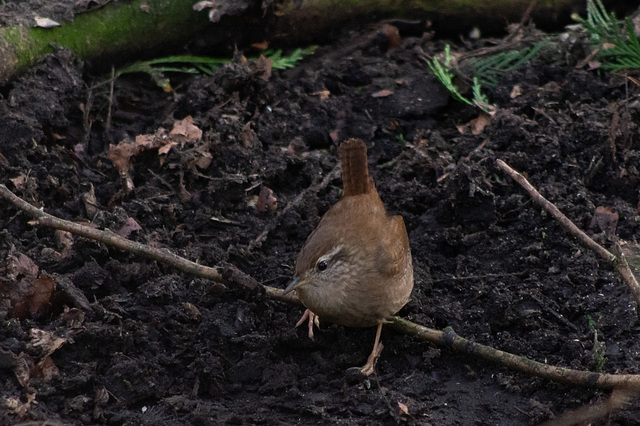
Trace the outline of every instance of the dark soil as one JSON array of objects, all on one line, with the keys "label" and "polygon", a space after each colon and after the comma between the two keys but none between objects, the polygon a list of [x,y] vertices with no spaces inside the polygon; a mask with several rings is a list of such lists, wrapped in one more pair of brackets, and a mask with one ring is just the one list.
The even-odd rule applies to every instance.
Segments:
[{"label": "dark soil", "polygon": [[[499,85],[486,93],[499,110],[479,135],[457,130],[479,115],[477,109],[452,100],[431,74],[424,58],[442,52],[445,42],[404,35],[401,46],[388,50],[386,41],[363,29],[322,48],[293,69],[265,78],[255,64],[238,60],[212,76],[174,77],[172,94],[163,92],[141,74],[116,79],[108,128],[109,88],[104,76],[89,74],[68,52],[60,51],[2,89],[0,104],[0,181],[26,200],[63,219],[89,222],[116,231],[131,217],[141,226],[128,237],[211,266],[233,265],[262,283],[282,288],[289,282],[296,254],[324,212],[339,199],[341,183],[338,177],[279,216],[298,194],[319,181],[337,165],[336,146],[345,137],[361,137],[368,143],[370,168],[387,209],[404,217],[410,237],[416,281],[412,299],[399,315],[438,330],[448,326],[469,339],[549,364],[610,373],[639,373],[640,347],[637,305],[610,265],[579,244],[494,165],[498,157],[528,175],[532,183],[582,229],[588,228],[597,206],[612,207],[619,215],[617,237],[634,243],[640,235],[638,205],[640,144],[637,87],[617,76],[575,67],[590,51],[581,37],[551,43],[537,60],[503,77]],[[30,226],[26,215],[4,201],[0,205],[0,237],[5,283],[24,280],[35,272],[15,272],[15,259],[31,258],[43,276],[54,275],[56,287],[47,303],[19,312],[5,294],[0,309],[1,423],[12,424],[31,420],[75,424],[340,424],[532,425],[607,397],[608,392],[550,382],[429,344],[386,328],[383,332],[384,349],[374,377],[351,381],[345,370],[364,363],[372,345],[375,329],[351,329],[323,323],[313,342],[295,324],[303,308],[267,298],[264,292],[216,284],[83,238],[66,239],[51,229]],[[166,128],[189,115],[204,132],[201,140],[174,146],[166,156],[152,148],[131,158],[134,189],[125,195],[120,175],[108,156],[109,145]],[[640,425],[638,405],[630,405],[597,424]],[[31,330],[40,329],[69,340],[47,357]],[[279,203],[275,214],[257,212],[253,202],[263,186],[272,189]],[[247,249],[266,228],[276,224],[263,243]],[[192,162],[208,152],[212,162],[202,169]],[[494,42],[480,39],[467,48],[491,47]],[[523,94],[511,97],[515,85]]]}]

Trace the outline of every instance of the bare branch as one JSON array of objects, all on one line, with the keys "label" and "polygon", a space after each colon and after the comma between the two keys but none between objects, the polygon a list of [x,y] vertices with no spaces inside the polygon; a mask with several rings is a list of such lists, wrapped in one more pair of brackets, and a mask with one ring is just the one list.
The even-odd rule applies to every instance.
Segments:
[{"label": "bare branch", "polygon": [[621,388],[631,390],[640,390],[640,375],[620,374],[607,374],[576,370],[563,367],[553,366],[509,353],[471,341],[457,335],[451,327],[447,327],[444,331],[437,330],[422,326],[394,315],[390,320],[390,326],[399,331],[441,346],[449,347],[459,352],[473,355],[525,373],[555,381],[576,385],[606,389]]},{"label": "bare branch", "polygon": [[9,201],[21,210],[36,219],[28,223],[32,225],[45,226],[70,232],[74,234],[98,241],[103,243],[134,254],[143,257],[158,261],[173,267],[181,271],[221,283],[227,282],[217,268],[204,266],[178,256],[166,249],[160,249],[126,239],[108,230],[104,231],[80,224],[61,219],[47,213],[23,200],[14,194],[4,185],[0,184],[0,197]]},{"label": "bare branch", "polygon": [[[480,357],[522,372],[552,380],[583,386],[607,389],[620,388],[632,391],[640,390],[640,375],[616,374],[603,374],[548,365],[473,342],[458,336],[450,327],[442,331],[428,328],[396,316],[389,318],[389,325],[401,332],[427,341],[437,345],[449,347],[457,351]],[[102,231],[57,218],[30,204],[15,195],[0,183],[0,197],[8,200],[17,207],[37,219],[29,223],[60,229],[116,247],[123,250],[167,264],[188,273],[217,282],[234,283],[250,288],[256,285],[253,278],[232,267],[226,269],[223,276],[215,269],[196,264],[165,250],[155,249],[123,238],[109,231]],[[283,296],[283,289],[263,285],[267,297],[291,303],[300,303],[298,298],[289,294]]]},{"label": "bare branch", "polygon": [[[496,162],[497,166],[504,171],[527,191],[535,202],[554,217],[564,228],[584,245],[595,252],[601,257],[611,263],[616,269],[631,292],[637,303],[640,303],[640,286],[628,265],[623,255],[621,250],[617,250],[616,256],[610,252],[596,242],[584,232],[580,229],[568,218],[552,203],[544,198],[528,181],[523,175],[513,169],[499,158]],[[615,243],[613,248],[619,248],[619,244]]]}]

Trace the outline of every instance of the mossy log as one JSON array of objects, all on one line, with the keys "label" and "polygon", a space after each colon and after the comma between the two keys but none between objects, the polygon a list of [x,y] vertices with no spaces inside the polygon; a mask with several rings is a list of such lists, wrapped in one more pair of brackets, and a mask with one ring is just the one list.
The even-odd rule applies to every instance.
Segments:
[{"label": "mossy log", "polygon": [[[492,16],[507,21],[518,21],[529,5],[531,0],[298,0],[283,0],[263,10],[261,0],[217,0],[214,7],[220,22],[210,23],[206,11],[197,12],[193,10],[194,0],[135,0],[131,2],[112,2],[99,9],[76,15],[73,22],[64,22],[60,26],[49,28],[8,27],[0,28],[0,85],[35,63],[44,55],[53,52],[56,45],[68,48],[79,58],[84,60],[108,56],[113,57],[146,51],[168,44],[175,45],[186,41],[205,30],[216,33],[210,40],[232,45],[238,41],[229,39],[241,33],[244,41],[282,40],[286,38],[289,44],[308,43],[318,37],[323,38],[329,28],[334,28],[348,21],[369,19],[396,18],[427,19],[435,12],[441,15],[465,15]],[[583,0],[538,0],[536,7],[538,13],[558,13],[572,5],[581,4]]]}]

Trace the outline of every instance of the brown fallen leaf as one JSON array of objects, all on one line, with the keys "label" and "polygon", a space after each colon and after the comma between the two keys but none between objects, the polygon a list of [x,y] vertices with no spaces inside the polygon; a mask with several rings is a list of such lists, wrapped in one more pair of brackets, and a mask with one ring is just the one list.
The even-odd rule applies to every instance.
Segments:
[{"label": "brown fallen leaf", "polygon": [[175,122],[173,128],[169,133],[171,140],[175,142],[180,142],[182,145],[186,142],[193,142],[201,139],[203,134],[202,130],[193,124],[193,118],[190,116],[188,116],[182,120],[180,120]]},{"label": "brown fallen leaf", "polygon": [[92,219],[96,216],[96,214],[100,211],[97,206],[97,200],[95,195],[94,186],[90,183],[84,188],[86,188],[85,192],[80,195],[83,201],[87,218]]},{"label": "brown fallen leaf", "polygon": [[61,258],[67,257],[70,253],[74,243],[74,239],[73,234],[67,231],[57,230],[54,233],[54,239],[58,248],[60,249],[60,254]]},{"label": "brown fallen leaf", "polygon": [[32,368],[31,373],[31,377],[34,378],[41,379],[45,381],[49,381],[54,377],[59,375],[59,370],[50,356],[46,356]]},{"label": "brown fallen leaf", "polygon": [[254,67],[252,74],[265,81],[267,81],[271,77],[272,73],[272,65],[273,61],[271,58],[267,58],[261,54],[259,58],[255,62]]},{"label": "brown fallen leaf", "polygon": [[256,42],[251,44],[252,47],[261,50],[265,50],[268,48],[269,44],[269,42],[267,41],[264,41],[260,42]]},{"label": "brown fallen leaf", "polygon": [[374,93],[371,96],[375,98],[387,97],[394,94],[394,92],[390,90],[385,89]]},{"label": "brown fallen leaf", "polygon": [[615,239],[615,234],[619,218],[619,214],[610,207],[598,206],[595,210],[594,214],[588,228],[597,232],[600,231],[604,232],[608,239],[611,240]]},{"label": "brown fallen leaf", "polygon": [[407,405],[399,401],[398,402],[398,406],[400,410],[401,414],[408,415],[409,415],[409,410]]},{"label": "brown fallen leaf", "polygon": [[462,134],[468,134],[469,132],[473,135],[478,135],[482,133],[485,127],[491,123],[491,116],[485,112],[481,112],[477,118],[471,120],[464,125],[457,126],[458,131]]},{"label": "brown fallen leaf", "polygon": [[21,419],[25,420],[28,416],[31,406],[35,401],[36,397],[36,393],[26,393],[26,402],[22,403],[19,398],[15,397],[10,397],[5,399],[5,405],[8,411],[16,415]]},{"label": "brown fallen leaf", "polygon": [[387,49],[398,48],[401,44],[402,40],[400,35],[399,30],[396,26],[384,23],[379,31],[387,38]]},{"label": "brown fallen leaf", "polygon": [[185,302],[185,304],[184,305],[188,313],[192,320],[199,322],[201,321],[202,317],[202,315],[200,311],[196,306],[189,302]]},{"label": "brown fallen leaf", "polygon": [[206,145],[200,145],[194,148],[191,152],[192,158],[187,164],[187,168],[192,171],[196,171],[196,167],[204,170],[210,165],[213,159],[213,155],[211,153],[208,144]]},{"label": "brown fallen leaf", "polygon": [[251,122],[247,122],[243,127],[241,134],[243,145],[245,148],[258,147],[260,146],[260,142],[255,132],[251,127]]},{"label": "brown fallen leaf", "polygon": [[268,187],[264,186],[261,190],[256,204],[256,210],[261,213],[267,212],[274,213],[277,208],[277,199],[274,195],[274,192]]},{"label": "brown fallen leaf", "polygon": [[77,308],[69,308],[68,306],[64,306],[64,311],[61,315],[61,319],[63,319],[72,330],[78,330],[82,328],[85,318],[85,313],[81,310]]},{"label": "brown fallen leaf", "polygon": [[522,95],[522,90],[520,86],[518,85],[514,85],[510,94],[510,98],[513,99],[521,95]]},{"label": "brown fallen leaf", "polygon": [[49,302],[55,286],[55,279],[45,273],[39,273],[39,268],[29,257],[21,253],[7,255],[3,266],[0,270],[0,276],[4,276],[4,280],[0,280],[0,299],[8,299],[10,303],[11,307],[8,313],[10,317],[21,318],[25,318],[29,316],[34,316],[49,306]]},{"label": "brown fallen leaf", "polygon": [[129,216],[126,221],[122,227],[115,231],[116,234],[124,238],[128,238],[132,232],[141,230],[142,229],[136,220]]},{"label": "brown fallen leaf", "polygon": [[64,338],[58,337],[52,333],[41,329],[33,328],[29,330],[30,340],[28,346],[39,351],[41,355],[40,361],[30,369],[30,378],[35,378],[42,379],[46,381],[50,380],[59,374],[59,370],[52,359],[50,355],[65,344],[68,340]]},{"label": "brown fallen leaf", "polygon": [[34,363],[32,358],[27,354],[23,352],[19,354],[16,358],[13,372],[19,384],[23,387],[27,387],[29,384],[31,372]]},{"label": "brown fallen leaf", "polygon": [[8,179],[13,183],[13,184],[16,190],[20,192],[22,192],[24,188],[26,180],[26,175],[23,174],[17,177]]},{"label": "brown fallen leaf", "polygon": [[29,331],[30,343],[29,341],[28,346],[39,351],[43,358],[50,355],[65,344],[69,340],[64,338],[58,337],[51,332],[35,328],[31,328]]},{"label": "brown fallen leaf", "polygon": [[319,96],[320,98],[320,100],[326,100],[329,98],[330,92],[329,90],[323,90],[321,91],[317,91],[310,94],[313,96]]}]

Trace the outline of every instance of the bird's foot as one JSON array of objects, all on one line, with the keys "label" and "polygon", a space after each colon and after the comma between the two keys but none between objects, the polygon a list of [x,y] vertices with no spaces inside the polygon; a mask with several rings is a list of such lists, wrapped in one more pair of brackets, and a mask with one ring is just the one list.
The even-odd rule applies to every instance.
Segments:
[{"label": "bird's foot", "polygon": [[303,315],[300,319],[296,324],[295,327],[299,327],[301,325],[306,321],[308,321],[308,337],[313,340],[314,338],[314,330],[313,332],[314,324],[319,330],[320,326],[319,321],[319,316],[314,313],[308,309],[306,309]]},{"label": "bird's foot", "polygon": [[375,370],[376,365],[379,358],[383,349],[383,343],[378,343],[374,348],[368,359],[366,364],[359,370],[366,376],[371,375]]}]

